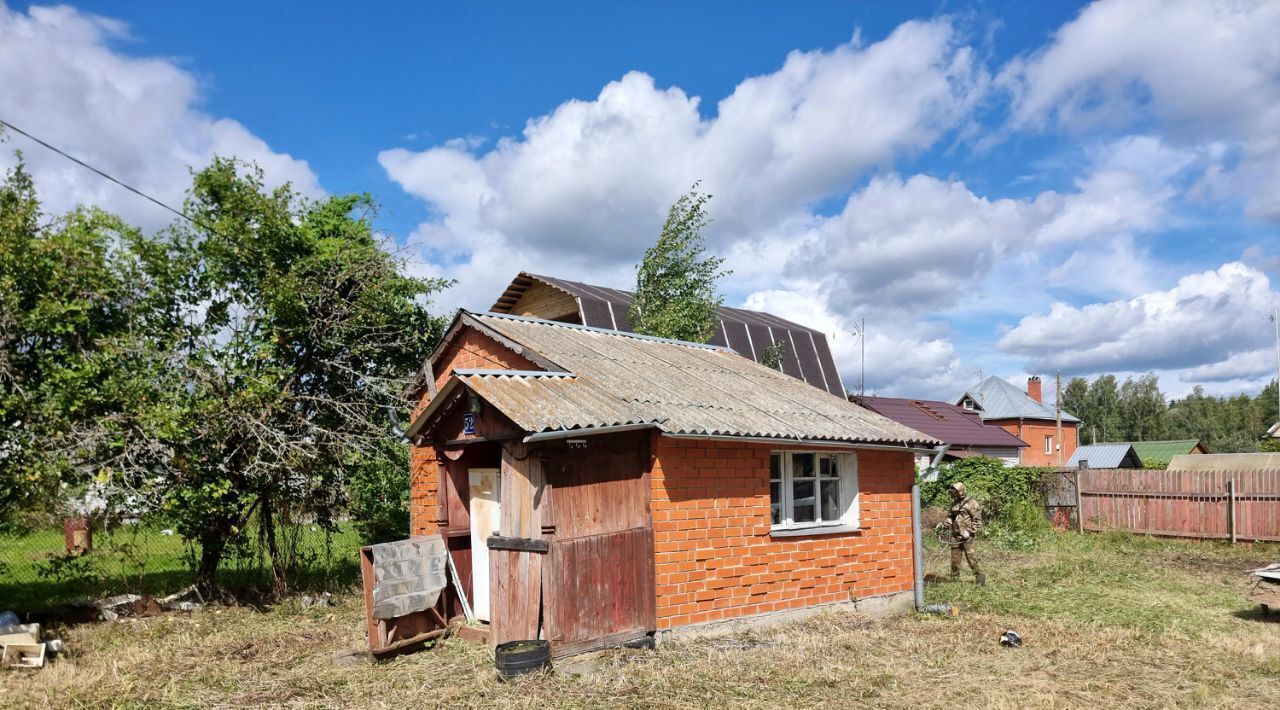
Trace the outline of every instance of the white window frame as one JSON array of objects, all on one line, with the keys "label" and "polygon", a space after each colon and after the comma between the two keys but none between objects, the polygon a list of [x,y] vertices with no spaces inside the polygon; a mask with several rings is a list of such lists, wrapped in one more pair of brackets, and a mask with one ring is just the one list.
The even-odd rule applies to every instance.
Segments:
[{"label": "white window frame", "polygon": [[1053,435],[1045,435],[1045,448],[1044,453],[1047,455],[1053,453]]},{"label": "white window frame", "polygon": [[[844,532],[858,529],[860,522],[860,492],[858,484],[858,458],[856,453],[800,450],[779,450],[771,452],[770,467],[770,478],[771,532],[782,533],[791,531],[828,532]],[[815,499],[820,499],[819,472],[822,458],[835,459],[839,472],[838,479],[840,516],[834,520],[821,520],[821,500],[815,500],[815,516],[818,520],[814,522],[797,522],[793,520],[794,511],[792,470],[793,462],[792,457],[797,454],[811,454],[815,456]],[[782,500],[780,522],[772,525],[772,482],[779,480]],[[772,456],[780,456],[780,479],[773,479],[772,472]]]}]

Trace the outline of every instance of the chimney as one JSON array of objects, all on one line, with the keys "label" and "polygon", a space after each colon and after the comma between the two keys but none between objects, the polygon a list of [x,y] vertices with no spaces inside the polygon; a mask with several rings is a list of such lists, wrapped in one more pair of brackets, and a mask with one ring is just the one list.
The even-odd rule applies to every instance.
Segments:
[{"label": "chimney", "polygon": [[1027,387],[1027,395],[1033,400],[1039,404],[1042,400],[1041,379],[1037,376],[1032,376],[1028,378]]}]

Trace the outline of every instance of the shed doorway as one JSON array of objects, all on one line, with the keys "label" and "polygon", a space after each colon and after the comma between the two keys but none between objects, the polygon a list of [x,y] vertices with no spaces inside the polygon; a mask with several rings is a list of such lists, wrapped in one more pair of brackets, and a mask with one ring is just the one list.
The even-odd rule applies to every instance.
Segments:
[{"label": "shed doorway", "polygon": [[501,508],[499,497],[501,475],[499,468],[470,468],[468,472],[470,499],[469,508],[472,561],[472,605],[477,618],[486,622],[490,621],[490,567],[488,538],[498,532],[501,518]]}]

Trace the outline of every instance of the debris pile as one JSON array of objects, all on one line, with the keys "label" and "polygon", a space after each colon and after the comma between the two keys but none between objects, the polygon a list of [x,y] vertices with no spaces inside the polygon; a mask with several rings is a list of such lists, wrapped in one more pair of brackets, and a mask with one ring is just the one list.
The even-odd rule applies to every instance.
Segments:
[{"label": "debris pile", "polygon": [[173,594],[158,598],[151,595],[121,594],[93,601],[92,606],[96,608],[101,619],[109,621],[125,617],[145,617],[154,616],[166,611],[176,611],[191,612],[203,606],[204,600],[194,585]]},{"label": "debris pile", "polygon": [[1250,571],[1254,582],[1249,595],[1249,600],[1262,605],[1264,609],[1268,611],[1280,610],[1280,562]]},{"label": "debris pile", "polygon": [[[39,624],[28,624],[13,623],[0,625],[0,668],[35,669],[43,667],[47,658],[60,653],[63,647],[61,640],[53,639],[46,642],[41,641],[41,629]],[[6,621],[18,621],[17,616],[7,611],[0,618]]]}]

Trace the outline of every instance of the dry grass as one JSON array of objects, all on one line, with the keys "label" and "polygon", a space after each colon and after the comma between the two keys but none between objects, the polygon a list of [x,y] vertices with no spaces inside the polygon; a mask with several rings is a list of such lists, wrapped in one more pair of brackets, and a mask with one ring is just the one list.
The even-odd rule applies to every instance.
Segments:
[{"label": "dry grass", "polygon": [[[483,648],[450,639],[436,648],[380,664],[334,665],[333,653],[363,647],[361,605],[355,595],[340,596],[334,608],[303,610],[292,602],[263,613],[246,608],[209,609],[193,614],[68,629],[65,637],[72,655],[37,673],[0,673],[0,703],[24,707],[230,707],[263,706],[330,707],[758,707],[835,705],[897,707],[1244,707],[1275,703],[1280,697],[1280,624],[1264,620],[1244,602],[1245,579],[1235,572],[1259,559],[1278,556],[1276,548],[1241,551],[1215,546],[1066,535],[1031,553],[989,553],[986,560],[993,581],[981,591],[964,582],[931,587],[931,600],[953,599],[966,609],[959,619],[915,616],[875,622],[854,614],[831,613],[785,626],[730,637],[671,642],[657,652],[615,651],[602,655],[597,672],[586,675],[553,674],[506,684],[494,679],[491,656]],[[1027,641],[1022,650],[1000,648],[996,638],[1007,628],[1017,629]],[[934,552],[932,571],[943,570],[941,553]]]}]

